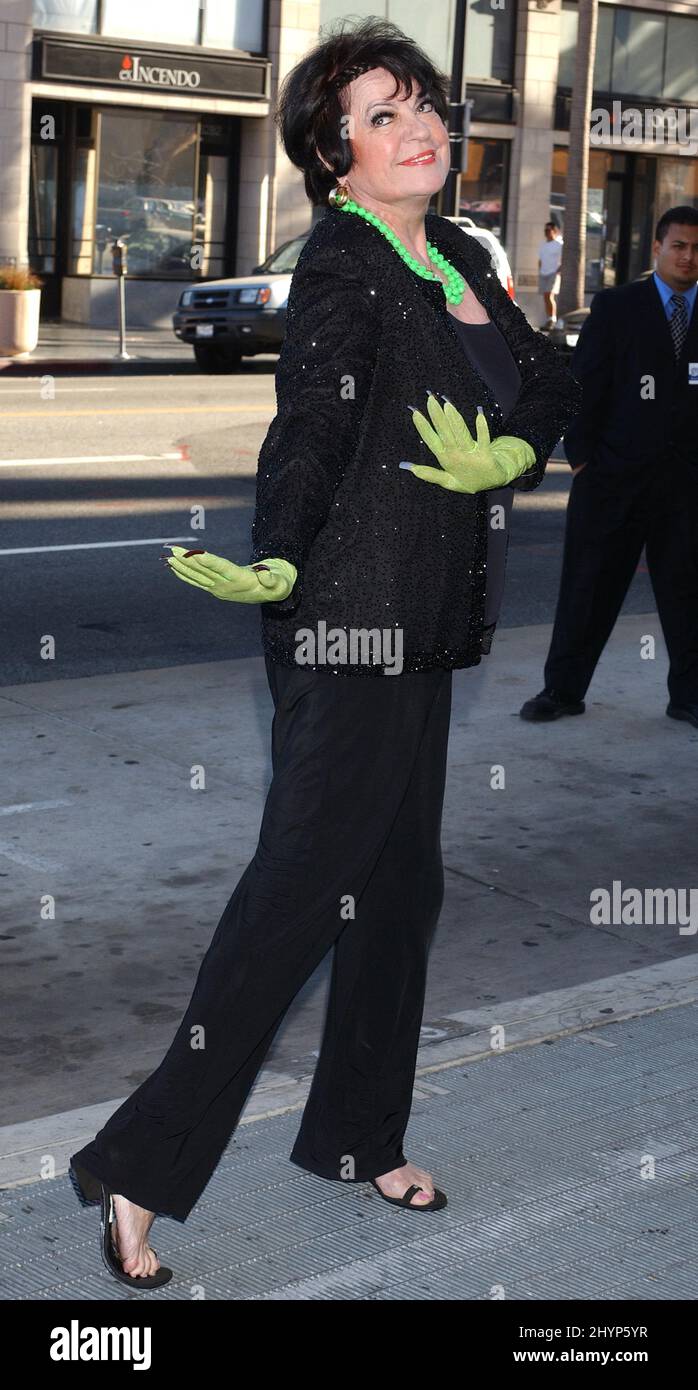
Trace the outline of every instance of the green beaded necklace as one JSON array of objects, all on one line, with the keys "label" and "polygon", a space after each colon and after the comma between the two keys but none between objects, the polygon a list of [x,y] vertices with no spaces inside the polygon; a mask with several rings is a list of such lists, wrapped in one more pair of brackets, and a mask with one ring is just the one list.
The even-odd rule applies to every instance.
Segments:
[{"label": "green beaded necklace", "polygon": [[427,247],[431,261],[442,268],[447,278],[446,284],[435,273],[424,266],[409,252],[395,232],[375,214],[363,208],[352,199],[348,199],[344,204],[336,204],[341,210],[357,214],[373,225],[382,233],[413,272],[423,278],[435,281],[442,286],[447,301],[457,305],[462,301],[466,286],[464,278],[436,247],[427,241]]}]

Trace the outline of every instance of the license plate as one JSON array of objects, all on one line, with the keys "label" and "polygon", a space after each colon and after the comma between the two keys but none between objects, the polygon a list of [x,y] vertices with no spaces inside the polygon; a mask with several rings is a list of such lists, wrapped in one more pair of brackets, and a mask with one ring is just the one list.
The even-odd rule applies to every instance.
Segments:
[{"label": "license plate", "polygon": [[196,336],[207,337],[213,336],[214,330],[214,324],[196,324]]}]

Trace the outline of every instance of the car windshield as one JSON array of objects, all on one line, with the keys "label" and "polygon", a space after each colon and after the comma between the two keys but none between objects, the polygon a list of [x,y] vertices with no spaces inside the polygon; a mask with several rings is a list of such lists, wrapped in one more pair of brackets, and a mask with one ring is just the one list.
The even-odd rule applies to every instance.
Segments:
[{"label": "car windshield", "polygon": [[290,273],[295,269],[298,258],[304,245],[307,240],[307,236],[301,236],[285,244],[271,255],[263,264],[260,269],[274,273]]}]

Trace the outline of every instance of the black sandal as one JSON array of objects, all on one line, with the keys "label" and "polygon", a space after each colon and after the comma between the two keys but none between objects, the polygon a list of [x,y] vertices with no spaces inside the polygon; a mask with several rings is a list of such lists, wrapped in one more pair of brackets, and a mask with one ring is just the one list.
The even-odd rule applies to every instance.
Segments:
[{"label": "black sandal", "polygon": [[83,1168],[71,1164],[69,1171],[70,1180],[78,1199],[84,1207],[100,1202],[101,1206],[101,1229],[100,1250],[103,1262],[112,1276],[120,1282],[132,1288],[140,1290],[150,1290],[162,1286],[172,1278],[172,1270],[161,1265],[154,1275],[146,1276],[130,1275],[124,1271],[122,1262],[118,1255],[111,1228],[115,1217],[115,1212],[112,1193],[103,1182]]},{"label": "black sandal", "polygon": [[400,1198],[391,1198],[384,1194],[374,1179],[369,1179],[372,1185],[385,1202],[414,1211],[433,1211],[443,1209],[447,1204],[447,1196],[438,1189],[434,1188],[434,1198],[427,1204],[413,1204],[411,1199],[417,1192],[427,1190],[417,1185],[411,1185]]}]

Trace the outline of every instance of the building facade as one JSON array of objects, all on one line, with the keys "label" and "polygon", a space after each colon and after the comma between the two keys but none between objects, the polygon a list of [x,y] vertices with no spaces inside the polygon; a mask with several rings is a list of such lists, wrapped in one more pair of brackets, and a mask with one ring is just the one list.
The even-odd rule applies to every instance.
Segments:
[{"label": "building facade", "polygon": [[[282,78],[329,24],[348,15],[374,14],[391,19],[416,38],[444,70],[450,71],[455,0],[428,7],[423,0],[92,0],[0,0],[0,264],[30,264],[44,279],[43,316],[103,326],[114,324],[115,292],[110,245],[119,236],[128,246],[129,322],[134,326],[167,326],[183,281],[246,273],[320,214],[309,207],[300,176],[280,151],[273,119],[275,97]],[[630,280],[650,266],[653,228],[663,208],[679,202],[698,206],[698,0],[601,0],[595,60],[587,222],[586,300],[600,287]],[[513,268],[518,303],[538,321],[537,254],[544,222],[553,215],[563,226],[571,96],[577,40],[577,0],[468,0],[465,59],[470,116],[467,161],[460,182],[460,210],[501,237]]]}]

